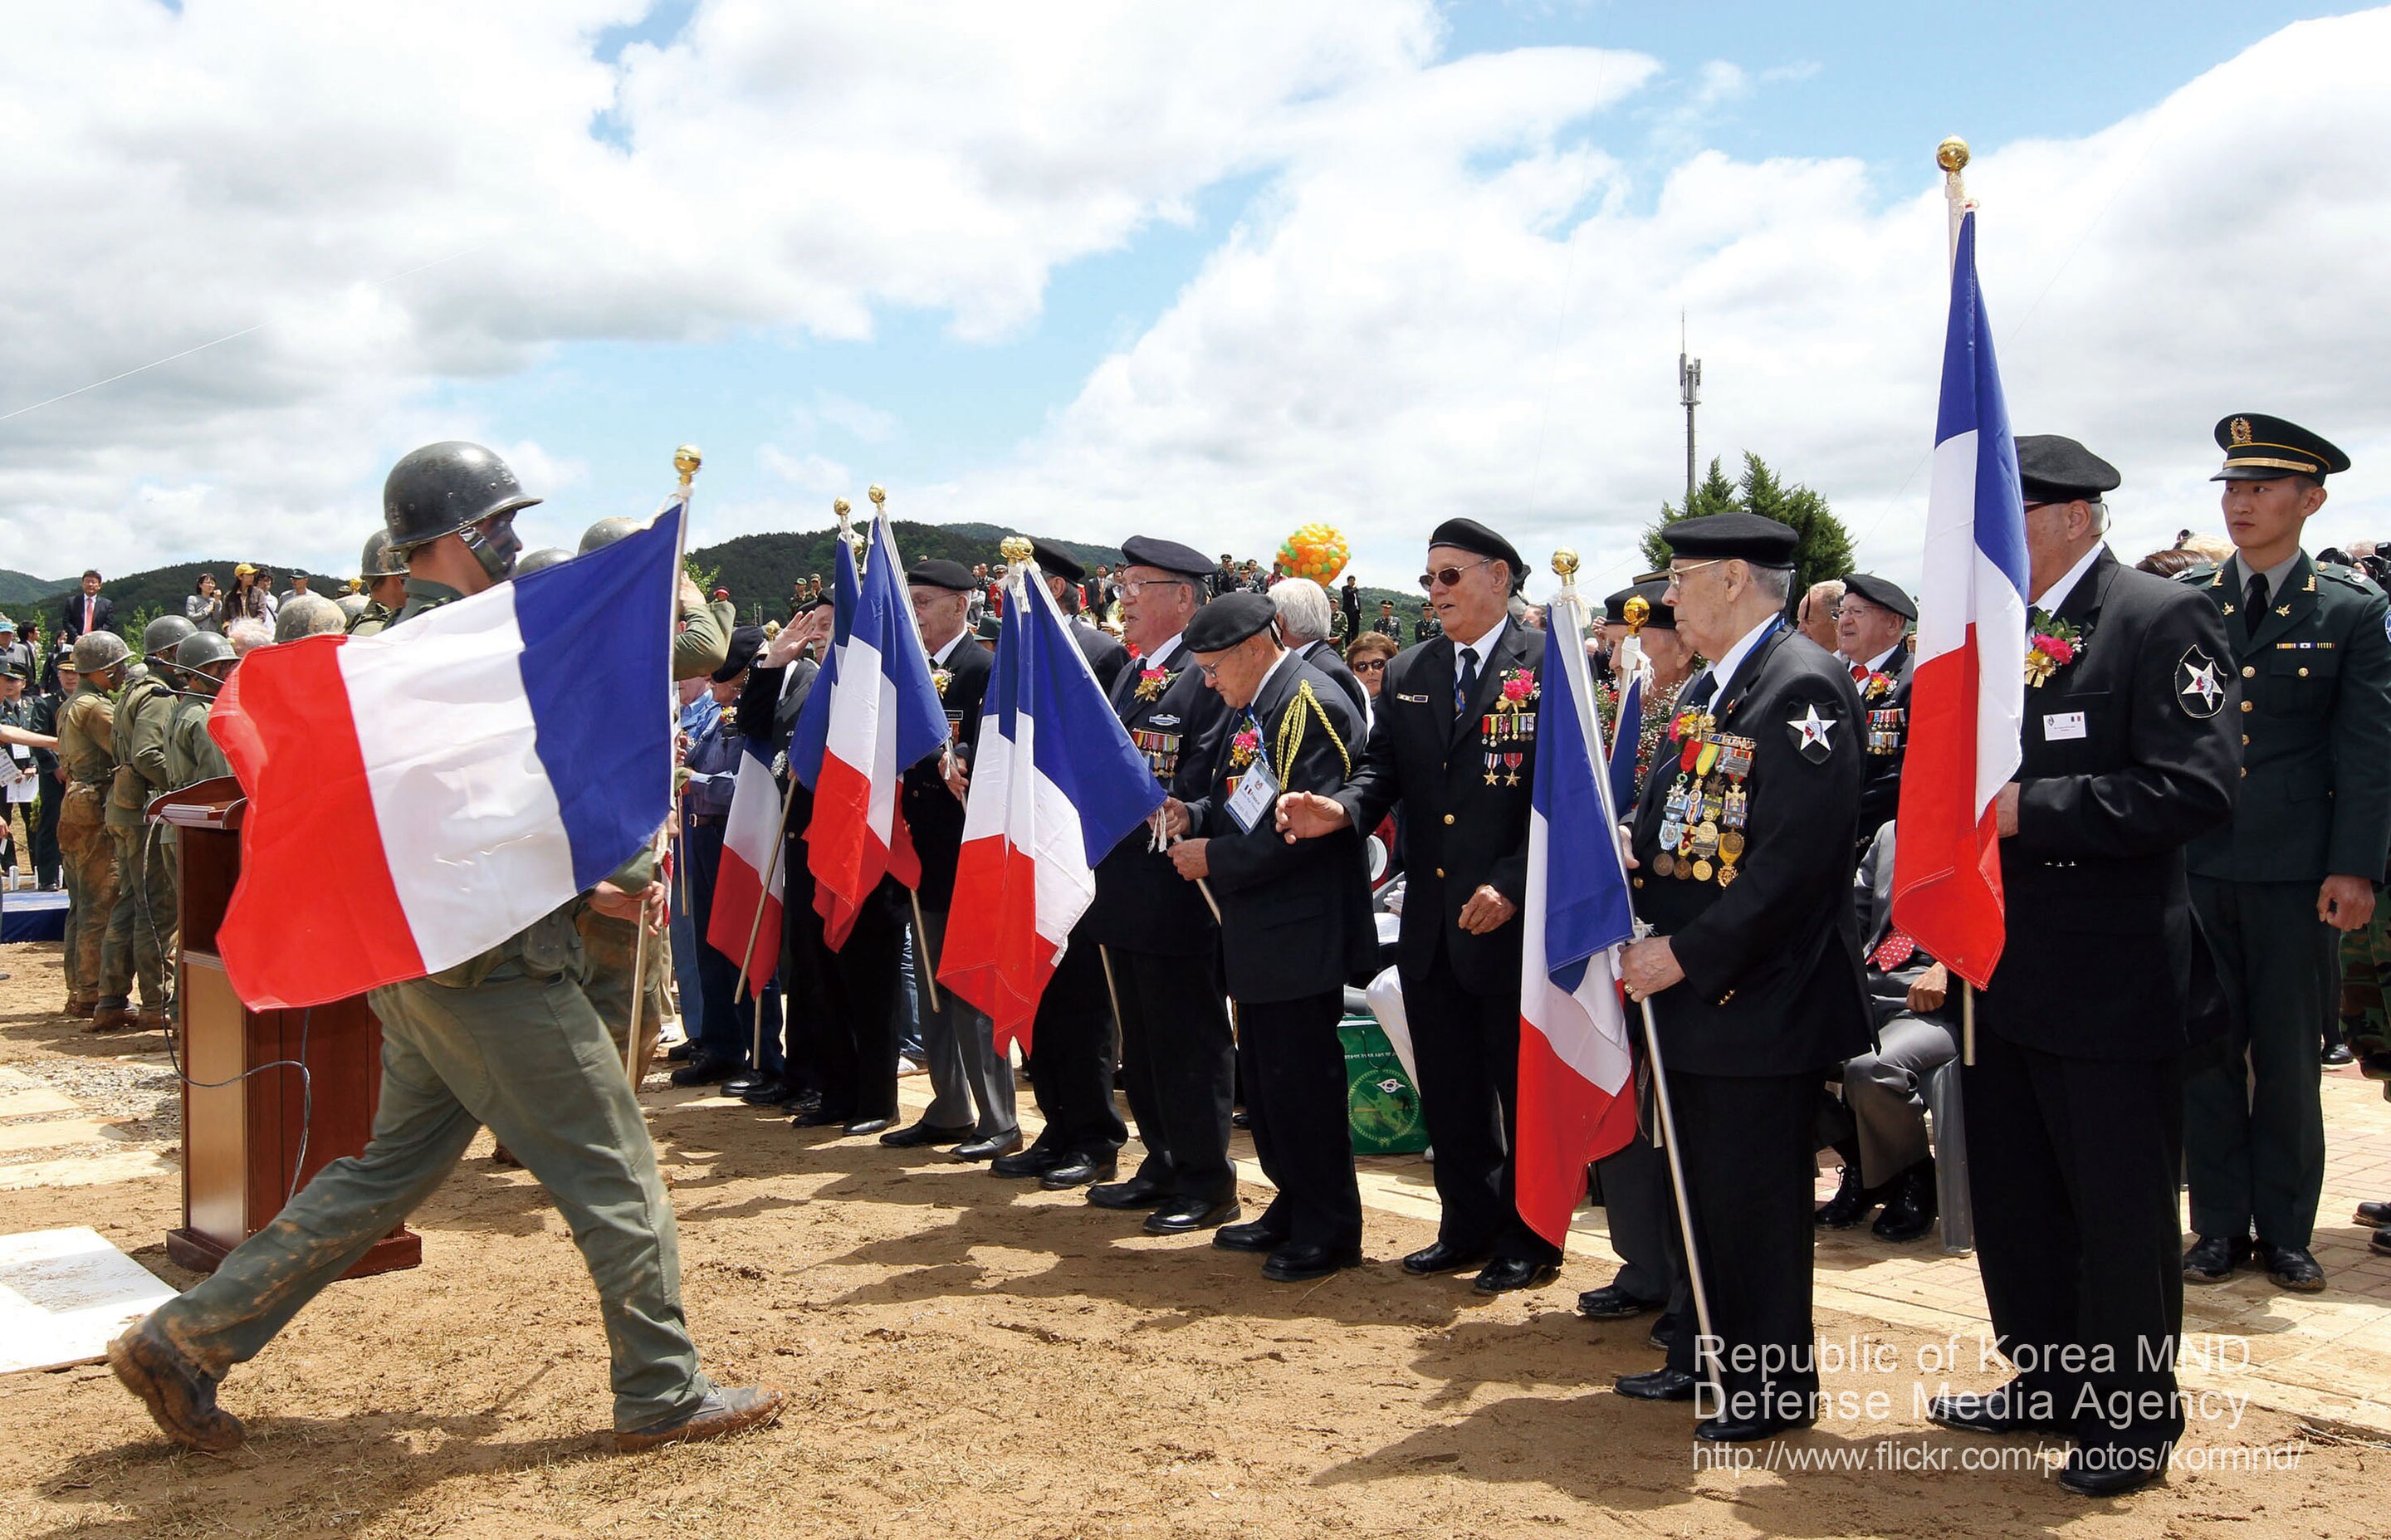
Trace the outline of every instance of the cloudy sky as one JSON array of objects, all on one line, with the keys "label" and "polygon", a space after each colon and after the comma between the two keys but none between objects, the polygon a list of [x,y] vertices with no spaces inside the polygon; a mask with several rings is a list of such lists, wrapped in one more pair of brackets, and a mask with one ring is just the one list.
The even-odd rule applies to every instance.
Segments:
[{"label": "cloudy sky", "polygon": [[1407,581],[1434,520],[1467,511],[1506,529],[1533,557],[1571,543],[1598,576],[1628,573],[1634,538],[1684,474],[1674,378],[1680,312],[1706,371],[1701,454],[1755,452],[1829,496],[1878,570],[1915,575],[1946,280],[1935,142],[1956,131],[1974,143],[1984,278],[2013,415],[2022,431],[2072,433],[2122,467],[2117,544],[2130,555],[2217,520],[2210,425],[2231,410],[2277,411],[2334,437],[2359,462],[2322,517],[2328,540],[2391,532],[2391,317],[2381,277],[2391,224],[2391,11],[2320,18],[2268,1],[1969,6],[1268,0],[1264,3],[795,5],[784,0],[538,0],[320,6],[239,0],[83,0],[14,6],[1,61],[0,565],[47,576],[227,554],[352,570],[394,455],[438,436],[491,443],[550,501],[523,518],[530,543],[563,543],[590,519],[654,506],[678,441],[704,446],[694,539],[827,524],[829,499],[883,481],[898,513],[1109,539],[1143,530],[1259,555],[1306,519],[1346,527],[1369,581]]}]

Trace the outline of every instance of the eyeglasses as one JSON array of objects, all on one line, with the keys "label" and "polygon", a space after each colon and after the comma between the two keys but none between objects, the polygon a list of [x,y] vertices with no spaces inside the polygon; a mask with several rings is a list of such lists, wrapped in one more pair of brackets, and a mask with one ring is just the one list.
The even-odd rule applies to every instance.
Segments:
[{"label": "eyeglasses", "polygon": [[1458,584],[1464,572],[1489,564],[1494,558],[1484,558],[1465,567],[1448,566],[1419,575],[1418,581],[1423,589],[1432,591],[1440,584],[1449,589]]},{"label": "eyeglasses", "polygon": [[1197,662],[1196,666],[1202,677],[1208,681],[1216,681],[1220,671],[1220,665],[1209,665]]},{"label": "eyeglasses", "polygon": [[1126,580],[1119,585],[1124,596],[1137,597],[1149,588],[1168,588],[1174,587],[1193,589],[1194,585],[1186,580],[1175,578],[1164,579]]},{"label": "eyeglasses", "polygon": [[1385,668],[1387,660],[1383,658],[1373,658],[1352,662],[1350,666],[1355,673],[1376,671],[1381,671]]},{"label": "eyeglasses", "polygon": [[1668,586],[1673,589],[1681,587],[1686,576],[1710,566],[1717,565],[1729,559],[1713,559],[1681,567],[1674,564],[1667,569]]}]

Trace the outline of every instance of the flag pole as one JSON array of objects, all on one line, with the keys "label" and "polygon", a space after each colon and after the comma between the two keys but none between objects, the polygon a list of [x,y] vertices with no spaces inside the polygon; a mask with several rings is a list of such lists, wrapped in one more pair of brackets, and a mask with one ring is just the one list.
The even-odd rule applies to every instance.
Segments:
[{"label": "flag pole", "polygon": [[[644,911],[637,917],[630,996],[624,1061],[626,1076],[635,1093],[641,1081],[639,1042],[646,999],[645,969],[649,932]],[[670,581],[674,602],[669,610],[677,613],[679,586],[684,579],[689,502],[694,475],[702,463],[702,453],[693,444],[679,445],[672,459],[679,476],[676,497],[679,506],[676,531],[676,552]],[[671,717],[674,770],[676,783],[680,762],[679,741],[679,720],[677,700]],[[652,840],[652,858],[661,860],[670,839],[670,823]],[[667,698],[674,696],[669,644],[667,650]],[[676,785],[673,797],[677,807],[679,789]]]},{"label": "flag pole", "polygon": [[[927,956],[928,947],[927,928],[916,886],[908,890],[914,925],[917,973],[925,989],[930,1008],[934,1013],[944,1011],[935,977],[935,964]],[[868,495],[874,506],[875,516],[885,524],[888,517],[885,507],[886,495],[883,485],[874,483],[868,489]],[[921,634],[918,616],[908,603],[904,611],[906,622],[916,645],[923,647],[925,658],[928,651]],[[941,771],[951,756],[951,731],[949,743],[941,745]],[[894,550],[893,532],[890,544]]]},{"label": "flag pole", "polygon": [[[1935,161],[1944,172],[1947,212],[1948,261],[1955,265],[1962,223],[1974,203],[1967,193],[1962,174],[1971,156],[1967,141],[1953,135],[1941,142],[1936,150]],[[1976,1046],[1974,985],[1962,977],[1962,1024],[1961,1066],[1971,1067],[1976,1063]]]},{"label": "flag pole", "polygon": [[[1718,1365],[1707,1288],[1692,1219],[1679,1144],[1652,1004],[1648,998],[1639,999],[1645,1047],[1681,1235],[1688,1284],[1696,1313],[1698,1370],[1707,1366],[1713,1390],[1724,1408],[1724,1380]],[[1555,601],[1564,609],[1562,633],[1569,645],[1583,648],[1583,610],[1573,582],[1581,563],[1575,551],[1565,548],[1555,552],[1551,565],[1562,581]],[[1589,745],[1600,743],[1591,718],[1591,701],[1580,699],[1573,702]],[[1598,793],[1615,824],[1623,814],[1609,806],[1609,776],[1597,775]],[[1622,718],[1612,749],[1631,751],[1635,741]],[[1639,919],[1634,926],[1638,939],[1649,937],[1650,925]],[[1611,965],[1616,969],[1620,955],[1614,948]]]}]

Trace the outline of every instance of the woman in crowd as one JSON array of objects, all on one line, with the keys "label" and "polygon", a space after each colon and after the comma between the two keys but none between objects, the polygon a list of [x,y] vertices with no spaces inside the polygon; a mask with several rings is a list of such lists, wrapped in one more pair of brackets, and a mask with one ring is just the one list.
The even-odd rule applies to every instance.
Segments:
[{"label": "woman in crowd", "polygon": [[186,598],[184,609],[185,616],[197,629],[213,633],[220,631],[224,615],[225,602],[213,574],[204,572],[199,575],[193,594]]},{"label": "woman in crowd", "polygon": [[1370,631],[1357,638],[1347,646],[1344,656],[1346,663],[1375,703],[1384,679],[1387,663],[1396,654],[1398,648],[1392,638],[1381,632]]},{"label": "woman in crowd", "polygon": [[278,608],[272,588],[270,574],[245,562],[235,568],[236,587],[226,610],[227,618],[246,618],[261,620],[270,628]]}]

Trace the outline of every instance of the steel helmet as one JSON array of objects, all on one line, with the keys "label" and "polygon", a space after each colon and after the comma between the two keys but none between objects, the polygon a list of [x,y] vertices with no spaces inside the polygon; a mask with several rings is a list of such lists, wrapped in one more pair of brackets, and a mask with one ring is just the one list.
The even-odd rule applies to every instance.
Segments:
[{"label": "steel helmet", "polygon": [[643,521],[618,516],[600,520],[585,532],[578,545],[579,553],[588,553],[615,542],[645,527]]},{"label": "steel helmet", "polygon": [[408,571],[406,563],[393,545],[389,532],[385,529],[378,529],[368,539],[363,549],[360,570],[363,580],[369,584],[376,578],[387,576],[405,576]]},{"label": "steel helmet", "polygon": [[164,615],[149,621],[143,631],[142,647],[145,656],[163,660],[181,641],[194,634],[196,628],[190,621],[180,615]]},{"label": "steel helmet", "polygon": [[279,608],[275,622],[275,641],[279,643],[317,635],[346,630],[347,618],[333,601],[310,593],[296,596]]},{"label": "steel helmet", "polygon": [[174,650],[174,664],[186,672],[195,671],[208,665],[232,659],[234,654],[231,645],[220,635],[209,632],[197,632],[179,643]]},{"label": "steel helmet", "polygon": [[401,458],[389,473],[384,487],[384,517],[389,544],[400,554],[448,534],[459,533],[490,517],[536,504],[541,499],[525,495],[516,475],[498,455],[482,446],[461,441],[444,441],[420,447]]},{"label": "steel helmet", "polygon": [[129,650],[120,636],[106,630],[94,630],[80,636],[72,645],[72,664],[79,673],[95,674],[121,664],[129,654]]},{"label": "steel helmet", "polygon": [[529,552],[519,558],[515,565],[515,576],[520,576],[556,565],[571,559],[575,553],[557,548],[544,548]]}]

